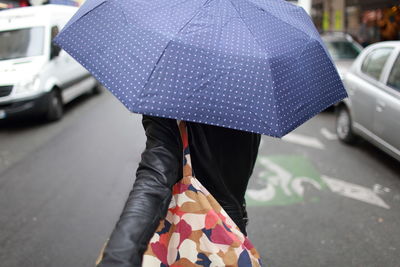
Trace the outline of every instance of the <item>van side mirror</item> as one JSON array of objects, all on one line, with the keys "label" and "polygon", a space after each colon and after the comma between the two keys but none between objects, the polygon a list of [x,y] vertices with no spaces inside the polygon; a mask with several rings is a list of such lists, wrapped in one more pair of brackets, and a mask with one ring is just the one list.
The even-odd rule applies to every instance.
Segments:
[{"label": "van side mirror", "polygon": [[53,26],[51,29],[51,47],[50,56],[50,60],[56,57],[60,54],[61,48],[54,43],[53,40],[57,35],[59,32],[58,26]]},{"label": "van side mirror", "polygon": [[61,48],[55,44],[53,42],[51,45],[50,59],[52,59],[56,57],[60,54]]}]

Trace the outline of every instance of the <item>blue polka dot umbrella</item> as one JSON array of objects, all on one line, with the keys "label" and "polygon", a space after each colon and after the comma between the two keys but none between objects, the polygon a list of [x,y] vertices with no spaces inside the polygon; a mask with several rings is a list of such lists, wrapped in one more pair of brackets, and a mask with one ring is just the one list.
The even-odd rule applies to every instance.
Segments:
[{"label": "blue polka dot umbrella", "polygon": [[54,41],[81,64],[132,112],[137,113],[203,123],[259,133],[276,137],[282,137],[318,113],[347,96],[340,78],[330,56],[308,14],[301,8],[282,0],[87,0],[57,36]]}]

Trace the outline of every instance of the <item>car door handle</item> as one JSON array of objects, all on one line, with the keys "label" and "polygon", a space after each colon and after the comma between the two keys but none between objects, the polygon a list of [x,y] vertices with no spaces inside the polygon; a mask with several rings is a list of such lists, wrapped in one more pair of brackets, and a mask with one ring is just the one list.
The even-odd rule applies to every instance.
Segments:
[{"label": "car door handle", "polygon": [[385,102],[377,100],[379,101],[377,101],[376,110],[378,112],[382,112],[385,108],[386,105]]}]

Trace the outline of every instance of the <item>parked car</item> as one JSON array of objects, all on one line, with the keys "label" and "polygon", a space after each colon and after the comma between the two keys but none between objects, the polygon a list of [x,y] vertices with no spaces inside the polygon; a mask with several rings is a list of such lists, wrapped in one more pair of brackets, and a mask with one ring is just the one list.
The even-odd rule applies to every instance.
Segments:
[{"label": "parked car", "polygon": [[65,52],[53,44],[51,41],[77,10],[77,7],[57,5],[43,5],[45,6],[25,7],[0,11],[0,119],[19,116],[38,115],[50,121],[59,120],[63,115],[63,106],[77,97],[87,92],[100,93],[100,86],[87,70]]},{"label": "parked car", "polygon": [[351,37],[351,35],[341,32],[327,32],[322,34],[321,33],[321,38],[326,46],[330,55],[331,55],[339,74],[342,79],[345,74],[349,69],[354,61],[363,49],[363,47]]},{"label": "parked car", "polygon": [[357,58],[349,71],[344,78],[344,83],[349,96],[348,98],[336,105],[336,112],[337,116],[336,127],[337,134],[340,140],[346,143],[354,143],[357,137],[361,137],[369,141],[398,160],[400,160],[400,41],[387,41],[373,44],[365,48],[361,54]]}]

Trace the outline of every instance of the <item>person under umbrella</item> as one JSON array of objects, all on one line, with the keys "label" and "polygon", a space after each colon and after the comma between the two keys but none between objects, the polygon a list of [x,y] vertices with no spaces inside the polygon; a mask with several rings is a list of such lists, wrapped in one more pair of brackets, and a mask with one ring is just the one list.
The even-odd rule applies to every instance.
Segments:
[{"label": "person under umbrella", "polygon": [[[142,266],[142,258],[149,241],[158,225],[160,219],[164,218],[172,194],[171,188],[182,176],[182,147],[179,130],[176,120],[165,118],[143,115],[142,123],[147,137],[146,147],[142,154],[133,188],[130,193],[118,222],[108,242],[98,267],[124,266]],[[192,158],[193,170],[197,179],[204,185],[217,200],[244,234],[246,234],[247,216],[244,194],[256,160],[261,135],[222,127],[190,122],[186,122],[189,136],[190,152]]]},{"label": "person under umbrella", "polygon": [[144,115],[142,121],[147,137],[146,146],[137,170],[135,183],[115,228],[105,249],[99,266],[141,266],[143,253],[160,220],[165,217],[171,195],[171,187],[181,178],[182,144],[176,120],[186,121],[194,174],[219,202],[245,235],[247,218],[245,207],[244,195],[257,155],[261,134],[280,138],[331,105],[345,98],[347,94],[330,56],[309,16],[301,8],[282,0],[155,0],[143,1],[113,0],[87,0],[54,40],[58,44],[86,68],[116,97],[132,112]]}]

